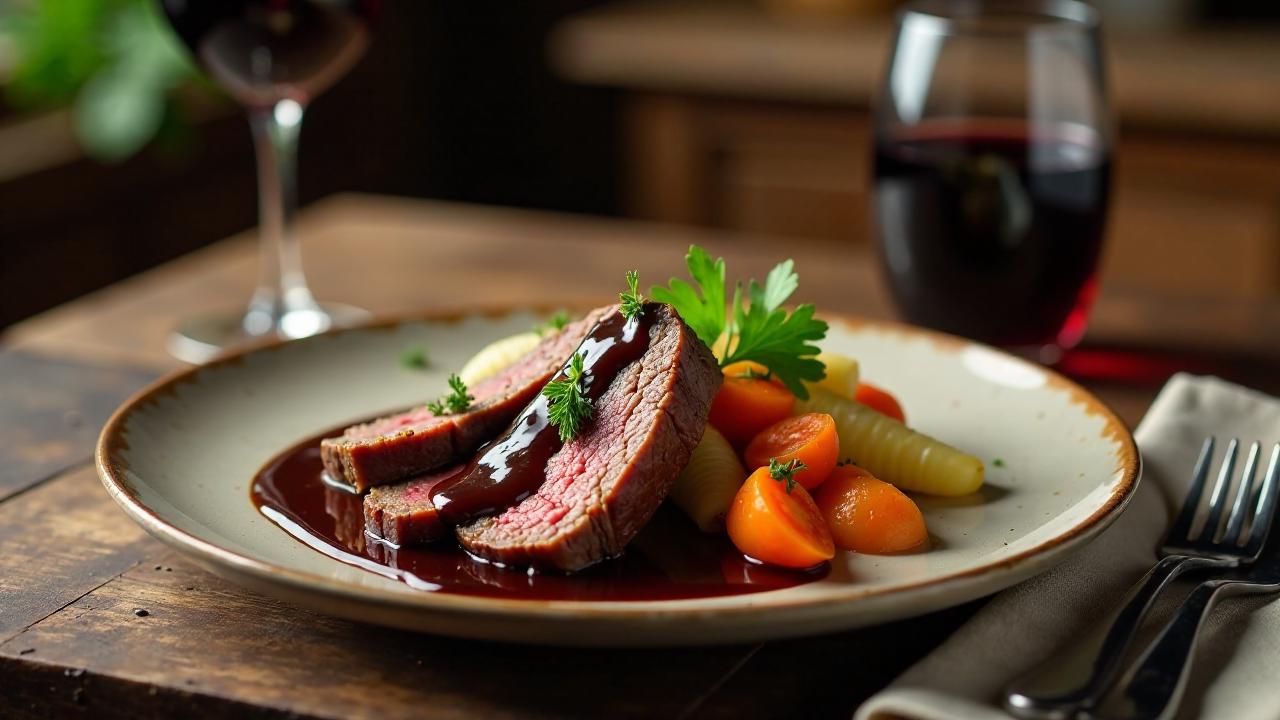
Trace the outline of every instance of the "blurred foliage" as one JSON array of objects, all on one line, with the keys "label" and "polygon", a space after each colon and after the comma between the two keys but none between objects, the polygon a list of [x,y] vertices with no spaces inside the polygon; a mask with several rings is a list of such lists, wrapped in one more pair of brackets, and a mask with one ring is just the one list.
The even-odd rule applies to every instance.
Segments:
[{"label": "blurred foliage", "polygon": [[137,152],[159,133],[177,130],[182,114],[174,90],[198,76],[189,56],[169,27],[155,0],[0,0],[0,45],[13,64],[5,81],[5,101],[15,109],[34,110],[71,106],[78,140],[88,154],[105,161],[120,161]]}]

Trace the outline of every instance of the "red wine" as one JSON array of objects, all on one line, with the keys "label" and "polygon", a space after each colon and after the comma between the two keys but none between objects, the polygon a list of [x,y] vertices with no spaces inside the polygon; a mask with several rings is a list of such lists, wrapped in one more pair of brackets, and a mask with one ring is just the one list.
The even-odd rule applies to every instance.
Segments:
[{"label": "red wine", "polygon": [[1110,177],[1110,157],[1094,131],[1068,124],[1051,130],[1032,129],[1024,123],[967,122],[925,123],[878,142],[875,161],[876,201],[883,262],[898,305],[909,321],[1003,346],[1074,345],[1082,333],[1091,301],[1106,212]]},{"label": "red wine", "polygon": [[368,45],[368,25],[377,10],[378,0],[160,0],[175,30],[210,74],[241,103],[261,108],[287,98],[304,104],[330,86],[350,69]]}]

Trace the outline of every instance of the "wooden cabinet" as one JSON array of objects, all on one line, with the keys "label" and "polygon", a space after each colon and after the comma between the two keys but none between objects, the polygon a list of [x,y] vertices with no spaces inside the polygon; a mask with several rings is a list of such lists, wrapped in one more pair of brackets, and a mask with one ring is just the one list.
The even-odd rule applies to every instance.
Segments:
[{"label": "wooden cabinet", "polygon": [[[598,10],[569,21],[553,38],[553,56],[564,75],[581,82],[622,87],[626,92],[627,206],[635,217],[839,243],[870,244],[874,231],[870,214],[871,128],[867,109],[890,30],[884,21],[815,26],[782,22],[745,3],[689,1],[683,4],[637,3]],[[1262,29],[1247,34],[1120,38],[1110,44],[1115,102],[1121,121],[1103,275],[1104,285],[1190,296],[1280,297],[1280,98],[1265,67],[1280,67],[1280,34]]]}]

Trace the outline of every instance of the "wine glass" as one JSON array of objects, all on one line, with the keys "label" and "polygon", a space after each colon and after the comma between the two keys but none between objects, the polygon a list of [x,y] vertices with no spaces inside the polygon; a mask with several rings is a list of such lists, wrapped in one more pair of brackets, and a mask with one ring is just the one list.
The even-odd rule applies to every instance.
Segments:
[{"label": "wine glass", "polygon": [[874,204],[882,264],[898,307],[910,321],[1009,348],[1051,363],[1083,336],[1094,294],[1110,186],[1113,123],[1107,99],[1097,10],[1074,0],[1044,0],[1028,2],[950,2],[925,0],[908,4],[898,12],[896,36],[875,112]]},{"label": "wine glass", "polygon": [[346,305],[316,303],[302,270],[300,250],[294,227],[296,200],[296,162],[299,131],[308,102],[345,74],[362,55],[369,42],[369,25],[377,11],[378,0],[159,0],[172,26],[208,74],[248,111],[257,162],[260,226],[260,278],[245,315],[197,317],[183,321],[169,338],[168,347],[173,355],[189,362],[203,362],[227,347],[250,338],[270,336],[292,339],[309,336],[366,317],[366,312]]}]

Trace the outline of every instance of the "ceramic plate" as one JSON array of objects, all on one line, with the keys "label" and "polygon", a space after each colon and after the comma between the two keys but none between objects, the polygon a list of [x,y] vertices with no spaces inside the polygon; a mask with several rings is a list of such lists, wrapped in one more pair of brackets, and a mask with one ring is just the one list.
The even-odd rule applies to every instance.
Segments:
[{"label": "ceramic plate", "polygon": [[[989,464],[984,490],[963,499],[917,498],[936,544],[929,552],[897,556],[838,554],[826,579],[796,587],[731,597],[640,602],[510,600],[427,592],[332,559],[300,543],[259,513],[248,497],[251,478],[276,453],[325,429],[440,394],[447,374],[488,341],[530,328],[539,317],[529,310],[396,321],[252,350],[164,378],[125,404],[105,426],[96,455],[99,472],[110,494],[143,528],[211,571],[246,587],[322,612],[374,623],[458,636],[555,644],[678,645],[752,641],[841,630],[929,612],[995,592],[1051,567],[1097,535],[1122,511],[1137,482],[1139,459],[1130,433],[1108,408],[1081,388],[1048,370],[978,344],[905,326],[834,318],[824,347],[859,359],[864,377],[892,389],[904,403],[913,426],[978,456]],[[412,345],[428,349],[433,370],[402,368],[398,358]]]}]

